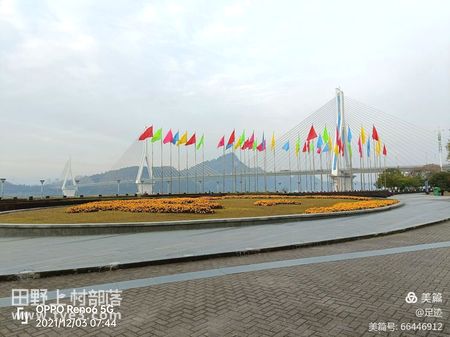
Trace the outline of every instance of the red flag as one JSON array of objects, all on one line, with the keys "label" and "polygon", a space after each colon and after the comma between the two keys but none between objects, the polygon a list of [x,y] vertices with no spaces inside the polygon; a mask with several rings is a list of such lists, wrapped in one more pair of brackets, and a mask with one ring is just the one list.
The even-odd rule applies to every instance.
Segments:
[{"label": "red flag", "polygon": [[252,134],[252,135],[248,141],[248,146],[247,148],[251,150],[253,148],[255,139],[254,135],[254,131]]},{"label": "red flag", "polygon": [[306,140],[309,141],[316,138],[317,136],[317,135],[313,126],[314,125],[312,125]]},{"label": "red flag", "polygon": [[188,146],[196,143],[196,137],[195,132],[191,137],[186,143],[185,146]]},{"label": "red flag", "polygon": [[153,137],[153,126],[151,126],[147,128],[139,137],[139,141],[141,141],[151,137]]},{"label": "red flag", "polygon": [[386,156],[387,154],[387,149],[385,145],[383,145],[383,155]]},{"label": "red flag", "polygon": [[227,148],[230,145],[234,144],[235,140],[235,131],[234,129],[230,136],[227,144]]},{"label": "red flag", "polygon": [[217,146],[217,148],[223,147],[224,145],[224,140],[225,140],[224,136],[222,136]]},{"label": "red flag", "polygon": [[166,144],[170,142],[171,144],[173,141],[173,135],[171,130],[171,128],[165,137],[163,141],[164,144]]},{"label": "red flag", "polygon": [[241,146],[241,150],[245,150],[249,148],[249,139],[245,140],[245,141],[242,147]]},{"label": "red flag", "polygon": [[376,129],[374,125],[373,127],[372,134],[372,139],[378,141],[379,139],[379,137]]},{"label": "red flag", "polygon": [[360,158],[362,158],[363,154],[361,139],[361,137],[359,137],[358,140],[358,151],[360,155]]},{"label": "red flag", "polygon": [[307,151],[309,147],[309,145],[307,148],[307,143],[305,142],[303,147],[302,152],[305,152],[303,153],[307,152]]}]

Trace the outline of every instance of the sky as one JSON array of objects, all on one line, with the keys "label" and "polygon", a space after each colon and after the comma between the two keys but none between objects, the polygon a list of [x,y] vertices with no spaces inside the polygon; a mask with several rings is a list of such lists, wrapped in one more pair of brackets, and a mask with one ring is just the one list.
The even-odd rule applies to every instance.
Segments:
[{"label": "sky", "polygon": [[91,174],[109,170],[136,139],[145,126],[152,124],[158,127],[204,132],[207,140],[206,157],[211,158],[217,155],[215,146],[219,137],[235,128],[283,134],[333,97],[338,86],[354,99],[432,131],[442,127],[447,137],[450,126],[450,1],[444,1],[250,1],[104,1],[70,0],[64,1],[0,0],[0,175],[15,183],[34,183],[43,178],[59,178],[69,155],[73,160],[75,174]]}]

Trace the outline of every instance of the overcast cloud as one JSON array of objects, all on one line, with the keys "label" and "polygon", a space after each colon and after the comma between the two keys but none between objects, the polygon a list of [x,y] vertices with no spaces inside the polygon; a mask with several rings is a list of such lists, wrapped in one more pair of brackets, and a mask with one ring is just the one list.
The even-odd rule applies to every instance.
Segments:
[{"label": "overcast cloud", "polygon": [[59,177],[66,159],[71,155],[78,174],[88,174],[110,169],[144,127],[150,123],[166,128],[204,131],[213,143],[207,151],[207,157],[215,156],[214,146],[220,135],[234,128],[256,129],[283,133],[334,96],[334,87],[339,86],[351,97],[431,130],[450,127],[450,38],[450,1],[442,1],[138,1],[22,1],[0,0],[0,174],[15,182],[33,182],[42,177]]}]

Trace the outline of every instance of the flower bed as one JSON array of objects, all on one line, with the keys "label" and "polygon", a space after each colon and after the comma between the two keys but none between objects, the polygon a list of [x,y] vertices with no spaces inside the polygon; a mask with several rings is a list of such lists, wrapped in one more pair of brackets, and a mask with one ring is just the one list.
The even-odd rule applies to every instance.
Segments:
[{"label": "flower bed", "polygon": [[357,196],[339,195],[303,195],[299,196],[279,195],[267,195],[261,194],[263,195],[231,195],[221,196],[205,197],[211,200],[239,199],[334,199],[357,200],[373,200],[368,197]]},{"label": "flower bed", "polygon": [[82,213],[106,211],[138,212],[143,213],[192,213],[203,214],[214,213],[214,209],[222,208],[223,206],[207,198],[161,198],[159,199],[120,200],[92,202],[70,207],[65,211],[68,213]]},{"label": "flower bed", "polygon": [[259,206],[265,206],[284,205],[301,205],[301,203],[299,200],[285,199],[267,199],[263,200],[259,200],[255,202],[254,201],[254,205]]},{"label": "flower bed", "polygon": [[314,207],[306,209],[305,213],[309,214],[322,213],[328,213],[348,211],[377,208],[392,205],[397,203],[400,201],[391,199],[381,200],[376,199],[372,200],[366,200],[354,202],[342,203],[336,203],[335,205],[326,207]]}]

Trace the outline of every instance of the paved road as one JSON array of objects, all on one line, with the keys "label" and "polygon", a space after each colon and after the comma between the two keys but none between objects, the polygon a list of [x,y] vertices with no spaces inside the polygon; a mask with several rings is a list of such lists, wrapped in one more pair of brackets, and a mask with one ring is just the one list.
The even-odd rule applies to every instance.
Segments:
[{"label": "paved road", "polygon": [[[34,337],[43,336],[106,336],[215,337],[254,337],[311,336],[318,337],[341,336],[353,337],[398,336],[450,336],[450,271],[448,267],[450,263],[450,222],[392,235],[342,243],[252,255],[248,255],[113,271],[101,273],[92,273],[0,283],[0,297],[9,297],[12,289],[63,289],[78,287],[88,290],[102,284],[108,284],[102,289],[113,289],[124,281],[132,286],[123,288],[121,311],[122,317],[116,327],[52,328],[36,327],[36,320],[31,320],[27,326],[12,320],[13,307],[0,307],[0,336]],[[402,323],[436,323],[434,331],[417,330],[401,331]],[[418,302],[414,304],[405,302],[406,295],[412,290],[418,295]],[[431,311],[435,318],[415,316],[418,308]],[[441,294],[440,300],[431,299],[431,303],[423,302],[423,294]],[[372,331],[375,322],[379,328],[396,329],[392,332]],[[218,270],[223,272],[212,277],[210,273]],[[227,273],[231,269],[239,269],[238,273]],[[306,264],[292,263],[296,261],[310,261]],[[147,282],[158,279],[166,282]]]},{"label": "paved road", "polygon": [[314,242],[383,232],[406,228],[428,222],[450,218],[450,198],[419,195],[403,195],[397,197],[404,202],[405,206],[386,212],[340,218],[293,222],[281,224],[226,228],[220,229],[190,230],[129,234],[83,236],[27,238],[0,238],[0,274],[10,274],[25,271],[44,271],[105,265],[112,263],[122,263],[164,259],[189,255],[199,255],[244,250],[248,248],[262,248]]}]

